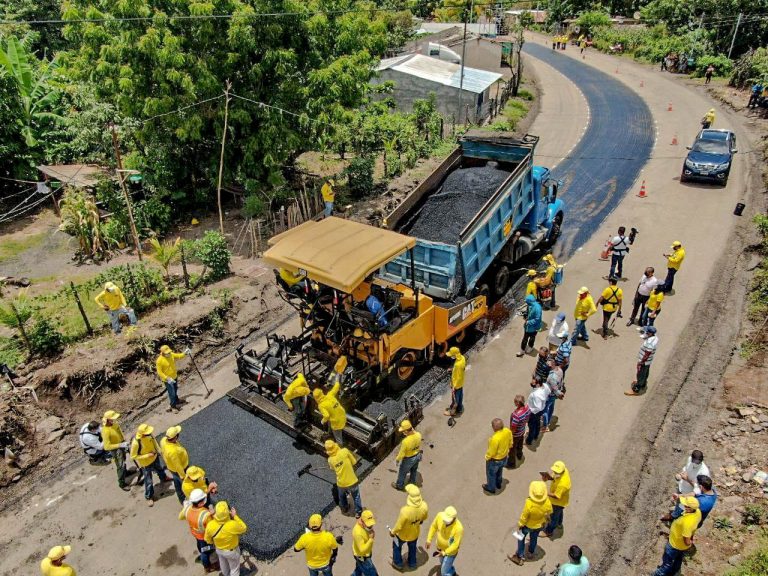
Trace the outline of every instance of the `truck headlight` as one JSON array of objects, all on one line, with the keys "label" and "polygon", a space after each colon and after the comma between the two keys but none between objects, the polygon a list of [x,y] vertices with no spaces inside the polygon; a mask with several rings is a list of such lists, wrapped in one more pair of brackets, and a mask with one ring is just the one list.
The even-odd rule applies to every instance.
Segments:
[{"label": "truck headlight", "polygon": [[693,162],[688,159],[686,159],[685,162],[685,166],[692,169],[696,167],[695,166]]},{"label": "truck headlight", "polygon": [[730,163],[726,162],[727,163],[723,163],[716,166],[716,170],[721,171],[729,169]]}]

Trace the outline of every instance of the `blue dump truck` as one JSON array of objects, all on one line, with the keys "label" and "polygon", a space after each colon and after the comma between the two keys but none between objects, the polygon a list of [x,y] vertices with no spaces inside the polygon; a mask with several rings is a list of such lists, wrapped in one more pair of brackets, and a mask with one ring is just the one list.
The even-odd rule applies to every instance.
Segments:
[{"label": "blue dump truck", "polygon": [[[564,213],[564,202],[557,197],[558,182],[552,178],[548,168],[532,165],[538,137],[530,135],[520,137],[484,134],[463,136],[458,148],[386,218],[385,227],[416,238],[417,244],[413,251],[416,285],[426,294],[440,300],[453,302],[484,295],[492,299],[501,297],[510,285],[510,271],[521,266],[520,261],[537,247],[546,247],[554,243],[560,234]],[[411,263],[408,255],[403,255],[383,265],[380,275],[390,281],[410,284]]]}]

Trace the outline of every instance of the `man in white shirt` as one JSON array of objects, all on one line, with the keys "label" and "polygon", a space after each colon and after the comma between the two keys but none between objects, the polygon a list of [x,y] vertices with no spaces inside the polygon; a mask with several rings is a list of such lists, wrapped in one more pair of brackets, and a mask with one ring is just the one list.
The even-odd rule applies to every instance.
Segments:
[{"label": "man in white shirt", "polygon": [[650,366],[655,356],[659,340],[657,336],[657,329],[653,326],[647,326],[642,328],[641,336],[643,343],[638,353],[637,362],[637,372],[636,379],[632,382],[631,389],[624,392],[625,395],[632,396],[638,396],[644,393],[646,389],[649,377]]},{"label": "man in white shirt", "polygon": [[527,404],[531,414],[528,423],[528,434],[525,443],[530,445],[538,439],[540,432],[541,424],[541,420],[546,404],[551,392],[549,386],[534,375],[531,382],[532,390],[528,397]]},{"label": "man in white shirt", "polygon": [[81,447],[92,463],[101,462],[109,462],[111,457],[111,453],[104,450],[104,448],[100,432],[100,424],[96,421],[91,421],[82,426],[79,433],[79,439]]},{"label": "man in white shirt", "polygon": [[675,478],[678,482],[678,493],[685,494],[692,492],[696,494],[700,494],[701,490],[697,482],[697,476],[700,475],[710,476],[710,472],[707,466],[704,462],[704,454],[699,450],[693,450],[681,472],[675,475]]},{"label": "man in white shirt", "polygon": [[623,263],[624,257],[629,253],[629,239],[624,235],[626,230],[624,226],[618,227],[618,234],[611,241],[611,262],[610,271],[608,278],[614,277],[623,278]]},{"label": "man in white shirt", "polygon": [[549,329],[547,341],[548,341],[550,353],[554,353],[563,341],[563,339],[569,335],[569,326],[566,320],[566,314],[560,311],[556,316],[552,324]]},{"label": "man in white shirt", "polygon": [[631,326],[639,315],[641,315],[652,291],[661,282],[654,276],[654,267],[647,267],[639,282],[634,298],[632,312],[626,325]]}]

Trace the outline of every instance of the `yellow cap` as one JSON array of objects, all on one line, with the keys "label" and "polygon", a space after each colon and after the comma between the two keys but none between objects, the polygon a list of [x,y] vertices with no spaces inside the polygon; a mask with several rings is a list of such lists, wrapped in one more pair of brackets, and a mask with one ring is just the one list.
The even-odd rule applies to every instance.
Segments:
[{"label": "yellow cap", "polygon": [[536,276],[537,275],[537,271],[533,269],[528,269],[527,274],[530,277]]},{"label": "yellow cap", "polygon": [[551,471],[552,471],[557,474],[563,474],[566,468],[564,462],[560,461],[555,461],[551,467]]},{"label": "yellow cap", "polygon": [[405,419],[400,424],[398,430],[398,432],[402,432],[411,430],[414,428],[409,420]]},{"label": "yellow cap", "polygon": [[170,440],[175,438],[178,437],[179,433],[181,432],[182,428],[180,425],[176,425],[171,427],[167,429],[166,434],[166,438]]},{"label": "yellow cap", "polygon": [[167,345],[163,345],[160,349],[161,354],[170,354],[171,352],[171,348]]},{"label": "yellow cap", "polygon": [[586,287],[582,287],[578,290],[578,294],[581,295],[589,292],[589,289]]},{"label": "yellow cap", "polygon": [[199,467],[195,466],[190,466],[186,471],[186,477],[193,481],[197,481],[205,476],[205,470]]},{"label": "yellow cap", "polygon": [[71,546],[65,545],[58,545],[51,548],[47,556],[51,560],[60,560],[71,552]]},{"label": "yellow cap", "polygon": [[679,241],[674,241],[671,246],[672,248],[676,248],[682,246],[682,243]]},{"label": "yellow cap", "polygon": [[454,346],[450,348],[446,354],[448,357],[455,358],[460,354],[460,350],[459,348]]},{"label": "yellow cap", "polygon": [[326,452],[329,456],[333,456],[338,452],[339,448],[338,444],[332,440],[326,440],[324,447]]},{"label": "yellow cap", "polygon": [[376,524],[376,523],[372,510],[364,510],[361,515],[361,519],[365,526],[370,528]]},{"label": "yellow cap", "polygon": [[696,510],[700,508],[700,504],[698,499],[692,496],[680,496],[679,501],[680,505],[684,507],[689,508]]},{"label": "yellow cap", "polygon": [[320,528],[322,524],[322,516],[319,514],[312,514],[309,518],[308,523],[308,527],[311,528]]},{"label": "yellow cap", "polygon": [[104,420],[115,420],[119,418],[121,414],[113,410],[107,410],[104,414],[103,416]]},{"label": "yellow cap", "polygon": [[104,286],[105,290],[112,292],[113,291],[116,289],[116,285],[114,283],[110,282],[106,282]]},{"label": "yellow cap", "polygon": [[315,388],[312,392],[312,396],[316,401],[320,401],[324,396],[324,395],[323,391],[319,388]]},{"label": "yellow cap", "polygon": [[529,498],[536,503],[543,503],[547,498],[547,487],[544,481],[532,481],[529,486]]},{"label": "yellow cap", "polygon": [[152,435],[154,429],[151,425],[144,423],[139,425],[137,430],[136,437],[140,437]]},{"label": "yellow cap", "polygon": [[447,506],[443,512],[444,519],[449,520],[454,520],[457,516],[457,510],[452,506]]}]

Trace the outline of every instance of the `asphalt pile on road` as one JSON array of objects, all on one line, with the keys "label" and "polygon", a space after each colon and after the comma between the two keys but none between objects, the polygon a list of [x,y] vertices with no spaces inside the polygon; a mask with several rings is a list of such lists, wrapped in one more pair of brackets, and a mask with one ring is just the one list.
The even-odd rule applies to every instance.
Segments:
[{"label": "asphalt pile on road", "polygon": [[[333,483],[336,475],[329,469],[325,455],[313,453],[299,445],[290,437],[256,416],[234,404],[226,398],[222,398],[182,423],[185,443],[190,455],[190,462],[205,469],[209,480],[218,482],[220,498],[237,508],[238,514],[248,525],[248,531],[241,539],[241,545],[252,554],[262,560],[274,559],[291,546],[302,532],[310,515],[314,513],[325,515],[335,506],[330,484],[307,473],[298,478],[297,472],[312,463],[312,472]],[[370,462],[363,460],[356,473],[361,478],[373,468]]]},{"label": "asphalt pile on road", "polygon": [[409,232],[413,236],[428,241],[452,244],[458,242],[461,231],[464,229],[506,179],[510,175],[509,171],[499,168],[495,162],[488,162],[486,166],[456,169],[446,177],[440,190],[428,198]]}]

